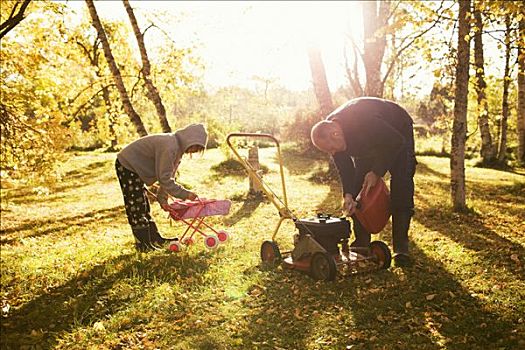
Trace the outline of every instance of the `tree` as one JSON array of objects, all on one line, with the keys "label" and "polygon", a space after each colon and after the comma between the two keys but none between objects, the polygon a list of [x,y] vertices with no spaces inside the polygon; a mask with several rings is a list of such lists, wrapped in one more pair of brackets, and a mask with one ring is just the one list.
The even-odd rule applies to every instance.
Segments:
[{"label": "tree", "polygon": [[331,113],[334,109],[333,103],[331,95],[327,81],[325,69],[320,50],[318,47],[310,47],[308,50],[308,54],[312,77],[312,80],[316,97],[320,107],[321,115],[326,116]]},{"label": "tree", "polygon": [[[105,114],[107,114],[109,121],[108,127],[110,142],[110,149],[115,149],[117,143],[117,139],[115,129],[116,113],[111,96],[110,87],[115,86],[114,83],[109,84],[104,81],[105,76],[104,71],[106,67],[103,67],[100,60],[101,51],[100,50],[101,43],[99,35],[92,38],[85,34],[87,31],[86,24],[81,24],[77,30],[77,32],[73,31],[70,35],[71,40],[79,47],[83,55],[88,61],[90,66],[94,68],[94,74],[98,80],[94,81],[90,81],[89,87],[91,87],[97,83],[101,83],[102,87],[84,103],[76,109],[76,111],[73,115],[74,117],[82,111],[88,103],[95,99],[101,92],[105,108]],[[86,90],[84,88],[73,100],[72,102]]]},{"label": "tree", "polygon": [[374,1],[367,1],[362,3],[363,9],[364,31],[364,48],[363,59],[365,67],[366,77],[366,83],[364,91],[366,96],[371,96],[382,97],[384,85],[382,81],[381,68],[386,45],[386,38],[385,29],[388,23],[390,12],[390,1],[384,1],[378,2]]},{"label": "tree", "polygon": [[[384,97],[385,93],[385,87],[388,82],[394,85],[393,80],[403,76],[404,71],[411,65],[420,64],[422,59],[435,53],[435,47],[424,40],[432,30],[442,22],[444,18],[451,15],[451,3],[444,1],[436,2],[367,1],[362,2],[363,10],[364,28],[363,47],[359,46],[356,39],[351,34],[349,37],[353,54],[353,62],[350,61],[345,48],[345,66],[351,89],[355,97],[364,95]],[[360,74],[363,69],[366,81],[362,82]],[[397,76],[393,77],[395,71]],[[412,63],[409,58],[413,58]]]},{"label": "tree", "polygon": [[478,110],[477,108],[478,120],[478,125],[481,137],[481,148],[480,152],[482,159],[482,164],[487,165],[493,163],[496,157],[497,148],[493,144],[489,121],[489,111],[486,94],[486,87],[484,63],[483,42],[483,33],[484,27],[480,7],[483,3],[474,3],[474,18],[475,22],[474,47],[474,54],[476,73],[476,80],[475,89],[477,94]]},{"label": "tree", "polygon": [[111,71],[123,105],[124,109],[130,118],[135,127],[137,132],[140,136],[144,136],[148,134],[140,117],[133,107],[130,100],[120,72],[113,57],[107,37],[94,5],[93,0],[85,0],[91,16],[93,25],[96,29],[102,45],[105,56]]},{"label": "tree", "polygon": [[[70,136],[66,121],[67,117],[66,99],[63,86],[74,87],[76,79],[70,72],[64,73],[63,67],[68,65],[69,61],[62,56],[65,30],[63,23],[56,15],[62,11],[64,4],[52,3],[37,3],[31,5],[31,11],[36,14],[18,24],[11,34],[1,39],[0,62],[0,130],[1,160],[2,180],[4,176],[30,181],[44,177],[53,178],[58,170],[55,166],[63,157],[64,151],[70,144]],[[63,79],[63,75],[69,73],[70,82]]]},{"label": "tree", "polygon": [[519,19],[518,52],[518,96],[517,111],[518,147],[518,161],[525,166],[525,17],[523,16]]},{"label": "tree", "polygon": [[[10,31],[15,27],[25,18],[24,14],[27,8],[31,1],[32,0],[24,0],[23,2],[18,0],[14,2],[13,7],[10,12],[9,17],[0,23],[0,39],[2,38]],[[7,1],[3,2],[3,6],[7,6]]]},{"label": "tree", "polygon": [[470,0],[459,0],[458,28],[457,61],[454,107],[454,116],[451,146],[451,157],[450,161],[451,173],[451,192],[453,207],[455,211],[461,211],[466,209],[465,194],[465,149],[467,125],[468,91],[470,50],[470,38],[469,34],[470,28],[469,14],[470,6]]},{"label": "tree", "polygon": [[511,18],[508,14],[505,19],[506,26],[505,35],[505,63],[503,83],[502,104],[501,130],[498,157],[498,161],[503,165],[506,159],[507,139],[508,120],[509,112],[509,105],[508,101],[509,97],[510,73],[510,59],[512,47],[511,44]]},{"label": "tree", "polygon": [[[345,62],[348,78],[355,96],[368,96],[383,97],[384,83],[382,79],[381,68],[386,46],[386,29],[390,15],[390,1],[384,1],[378,2],[374,1],[361,2],[362,10],[364,35],[363,39],[364,45],[362,53],[352,35],[350,36],[354,55],[354,67],[353,72],[349,67],[348,60],[345,53]],[[366,80],[364,89],[360,83],[359,71],[357,61],[358,55],[364,65]]]},{"label": "tree", "polygon": [[147,91],[148,98],[152,101],[155,106],[163,132],[168,133],[172,131],[166,116],[166,111],[159,93],[151,78],[151,66],[144,42],[144,35],[140,30],[136,18],[128,0],[122,0],[125,7],[137,41],[143,66],[141,71]]}]

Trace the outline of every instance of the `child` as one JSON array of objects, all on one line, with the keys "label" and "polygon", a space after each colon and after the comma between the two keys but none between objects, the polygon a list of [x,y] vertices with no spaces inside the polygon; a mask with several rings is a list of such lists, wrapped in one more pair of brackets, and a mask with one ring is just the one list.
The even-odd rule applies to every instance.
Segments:
[{"label": "child", "polygon": [[127,217],[136,241],[135,248],[142,252],[156,249],[163,244],[164,240],[159,233],[156,225],[150,214],[150,206],[145,191],[145,184],[149,186],[158,181],[160,187],[157,194],[157,199],[161,205],[166,204],[168,195],[183,199],[193,200],[197,198],[196,194],[187,190],[175,181],[174,176],[183,155],[204,151],[207,141],[207,133],[203,124],[191,124],[172,133],[154,134],[143,137],[129,144],[118,153],[115,166],[123,195]]}]

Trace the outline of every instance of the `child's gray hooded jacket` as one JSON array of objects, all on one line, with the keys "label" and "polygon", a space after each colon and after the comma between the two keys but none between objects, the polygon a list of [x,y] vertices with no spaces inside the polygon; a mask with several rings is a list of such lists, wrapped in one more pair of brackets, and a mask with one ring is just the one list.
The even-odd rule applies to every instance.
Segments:
[{"label": "child's gray hooded jacket", "polygon": [[[198,145],[206,148],[207,133],[203,124],[191,124],[186,127],[178,130],[173,133],[154,134],[145,136],[131,143],[125,147],[118,153],[117,158],[124,167],[138,174],[142,181],[149,186],[158,181],[160,185],[159,194],[166,193],[178,198],[185,199],[189,196],[189,192],[175,181],[174,176],[176,170],[184,153],[190,146]],[[159,201],[164,201],[165,198],[159,198]]]}]

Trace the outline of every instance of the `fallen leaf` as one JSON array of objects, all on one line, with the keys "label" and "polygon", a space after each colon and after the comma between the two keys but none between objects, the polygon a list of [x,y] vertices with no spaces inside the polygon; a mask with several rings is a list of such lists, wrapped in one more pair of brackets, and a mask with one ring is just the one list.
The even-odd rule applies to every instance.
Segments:
[{"label": "fallen leaf", "polygon": [[105,332],[105,327],[102,321],[97,321],[99,322],[95,322],[93,326],[93,329],[98,332]]},{"label": "fallen leaf", "polygon": [[2,307],[2,315],[6,316],[9,313],[10,309],[10,304],[7,303],[7,304]]},{"label": "fallen leaf", "polygon": [[436,296],[436,294],[430,294],[426,296],[426,300],[429,301],[433,300]]}]

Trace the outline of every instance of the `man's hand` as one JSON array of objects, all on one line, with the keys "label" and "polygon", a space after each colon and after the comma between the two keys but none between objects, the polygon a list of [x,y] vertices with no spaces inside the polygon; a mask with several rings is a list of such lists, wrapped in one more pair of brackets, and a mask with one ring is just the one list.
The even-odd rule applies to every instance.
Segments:
[{"label": "man's hand", "polygon": [[374,172],[370,171],[365,176],[362,188],[364,191],[364,196],[367,196],[370,189],[373,188],[376,184],[379,178]]},{"label": "man's hand", "polygon": [[347,192],[344,196],[343,203],[343,213],[347,216],[352,216],[355,212],[357,206],[357,202],[353,199],[352,195],[348,193]]}]

